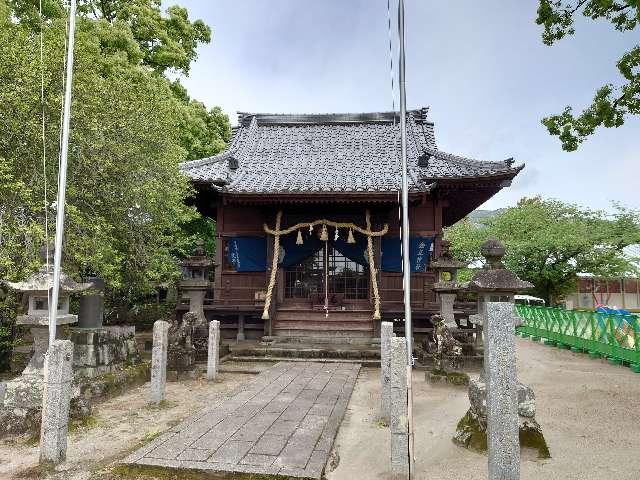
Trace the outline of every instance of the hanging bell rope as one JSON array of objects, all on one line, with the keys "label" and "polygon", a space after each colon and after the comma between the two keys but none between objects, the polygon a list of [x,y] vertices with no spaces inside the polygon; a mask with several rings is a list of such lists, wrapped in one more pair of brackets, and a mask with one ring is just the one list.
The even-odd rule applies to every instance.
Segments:
[{"label": "hanging bell rope", "polygon": [[[373,294],[374,298],[374,309],[373,320],[381,320],[380,307],[380,300],[377,279],[377,270],[375,265],[373,249],[373,240],[371,236],[367,236],[367,249]],[[370,230],[371,226],[370,212],[367,208],[365,216],[367,229]]]},{"label": "hanging bell rope", "polygon": [[[280,234],[274,234],[272,266],[270,274],[270,279],[266,295],[262,318],[264,320],[269,320],[269,311],[274,287],[276,282],[276,278],[278,267],[280,240]],[[276,218],[276,231],[279,231],[282,217],[282,211],[278,211]]]},{"label": "hanging bell rope", "polygon": [[352,229],[349,229],[348,237],[347,242],[349,244],[356,244]]},{"label": "hanging bell rope", "polygon": [[296,242],[297,245],[303,245],[303,239],[302,234],[300,230],[298,230]]}]

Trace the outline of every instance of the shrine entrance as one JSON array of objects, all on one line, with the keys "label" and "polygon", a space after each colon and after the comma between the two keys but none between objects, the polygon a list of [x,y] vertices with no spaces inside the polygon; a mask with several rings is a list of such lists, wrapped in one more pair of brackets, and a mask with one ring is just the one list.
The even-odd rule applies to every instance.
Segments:
[{"label": "shrine entrance", "polygon": [[326,242],[321,248],[298,264],[284,269],[284,298],[286,303],[294,303],[307,300],[314,305],[326,305],[330,308],[339,308],[346,305],[359,305],[368,304],[370,284],[369,268],[346,257],[335,248],[333,244]]}]

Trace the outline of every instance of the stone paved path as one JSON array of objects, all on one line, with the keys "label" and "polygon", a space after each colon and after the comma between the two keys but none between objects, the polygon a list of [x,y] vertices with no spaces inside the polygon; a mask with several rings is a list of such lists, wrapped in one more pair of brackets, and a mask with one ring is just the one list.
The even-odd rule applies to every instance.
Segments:
[{"label": "stone paved path", "polygon": [[241,387],[232,397],[223,403],[203,410],[166,432],[125,459],[122,463],[223,472],[269,474],[320,479],[353,389],[361,365],[343,363],[327,364],[308,362],[283,362],[277,364]]}]

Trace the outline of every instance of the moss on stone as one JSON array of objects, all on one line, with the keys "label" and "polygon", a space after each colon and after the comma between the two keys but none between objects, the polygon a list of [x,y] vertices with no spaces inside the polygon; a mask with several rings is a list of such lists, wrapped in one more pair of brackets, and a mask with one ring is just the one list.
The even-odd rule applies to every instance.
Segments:
[{"label": "moss on stone", "polygon": [[519,432],[519,440],[521,448],[529,448],[537,451],[538,458],[543,459],[551,458],[550,452],[543,434],[539,429],[525,425],[520,425]]},{"label": "moss on stone", "polygon": [[469,384],[469,375],[463,372],[448,372],[447,375],[447,381],[454,385],[461,385],[465,386]]},{"label": "moss on stone", "polygon": [[453,440],[457,445],[482,453],[487,452],[487,436],[485,431],[480,424],[476,416],[469,409],[464,417],[458,422],[456,433]]},{"label": "moss on stone", "polygon": [[[452,439],[455,444],[480,453],[486,453],[488,448],[487,441],[487,433],[471,410],[468,410],[464,417],[458,422],[455,436]],[[519,431],[519,441],[521,448],[528,448],[536,451],[538,458],[543,459],[551,458],[550,452],[544,436],[537,423],[534,420],[531,425],[526,422],[520,424]]]}]

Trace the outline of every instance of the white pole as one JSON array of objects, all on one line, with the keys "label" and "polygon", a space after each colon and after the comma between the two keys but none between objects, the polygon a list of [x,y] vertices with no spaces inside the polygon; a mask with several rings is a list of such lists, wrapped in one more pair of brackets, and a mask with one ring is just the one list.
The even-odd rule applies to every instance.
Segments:
[{"label": "white pole", "polygon": [[54,259],[53,285],[49,307],[49,347],[55,342],[57,319],[57,307],[59,295],[59,289],[61,266],[62,243],[64,231],[67,163],[71,108],[71,98],[74,52],[76,5],[76,0],[70,0],[69,21],[69,36],[66,66],[66,71],[63,114],[62,139],[58,180],[57,208]]},{"label": "white pole", "polygon": [[400,108],[401,159],[402,183],[402,249],[403,271],[404,301],[405,333],[407,348],[407,389],[409,441],[409,464],[410,478],[412,478],[414,469],[413,422],[413,416],[412,367],[413,363],[412,350],[413,341],[412,336],[411,299],[411,278],[409,240],[410,229],[409,220],[408,182],[407,167],[406,113],[405,53],[404,24],[404,0],[399,0],[398,15],[399,45],[399,74]]}]

